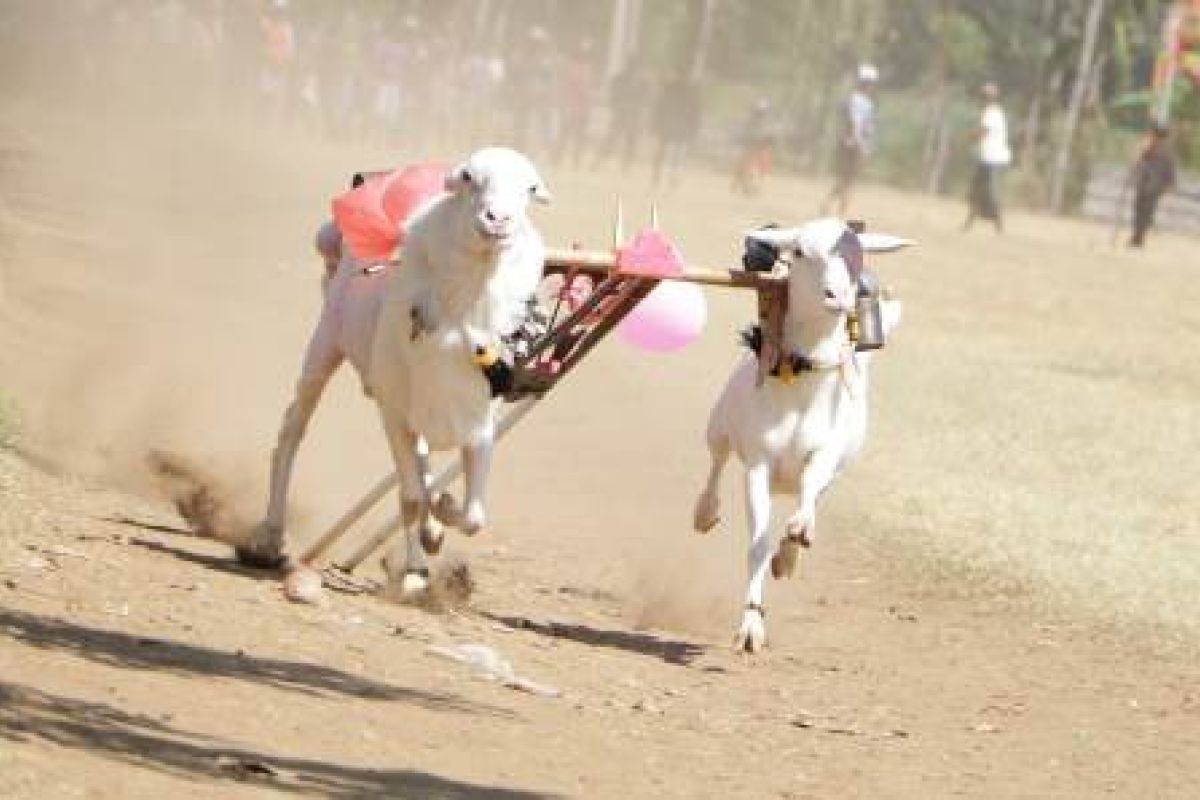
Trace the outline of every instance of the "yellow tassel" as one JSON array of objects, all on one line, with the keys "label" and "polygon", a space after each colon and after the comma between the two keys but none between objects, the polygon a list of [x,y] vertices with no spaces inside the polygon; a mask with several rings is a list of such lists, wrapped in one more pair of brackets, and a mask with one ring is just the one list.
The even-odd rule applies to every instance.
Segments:
[{"label": "yellow tassel", "polygon": [[793,368],[792,363],[790,358],[785,358],[781,360],[779,371],[779,379],[784,383],[790,385],[796,380],[796,373]]},{"label": "yellow tassel", "polygon": [[849,340],[853,344],[857,344],[859,340],[859,322],[857,316],[853,315],[849,315],[847,318],[847,328]]},{"label": "yellow tassel", "polygon": [[497,362],[499,358],[499,354],[496,349],[490,346],[477,345],[474,350],[474,355],[473,359],[475,364],[484,368],[490,367]]}]

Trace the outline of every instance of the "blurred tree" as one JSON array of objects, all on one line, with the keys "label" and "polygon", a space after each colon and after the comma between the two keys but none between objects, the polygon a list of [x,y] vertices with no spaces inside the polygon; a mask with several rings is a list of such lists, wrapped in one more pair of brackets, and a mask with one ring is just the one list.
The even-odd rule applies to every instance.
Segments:
[{"label": "blurred tree", "polygon": [[1090,4],[1083,41],[1078,52],[1078,58],[1071,95],[1051,177],[1050,208],[1056,212],[1062,212],[1064,204],[1064,191],[1072,159],[1074,141],[1088,86],[1096,60],[1096,48],[1106,0],[1090,0]]},{"label": "blurred tree", "polygon": [[931,118],[926,135],[923,161],[926,166],[925,190],[935,194],[941,191],[950,144],[950,116],[946,111],[950,99],[951,51],[952,47],[951,32],[951,23],[955,15],[955,0],[942,0],[937,26],[936,64],[933,78],[934,86]]},{"label": "blurred tree", "polygon": [[689,77],[692,81],[699,81],[703,76],[708,58],[708,53],[712,40],[712,36],[718,4],[718,0],[700,0],[701,4],[697,16],[695,43],[692,49],[691,63],[688,71]]}]

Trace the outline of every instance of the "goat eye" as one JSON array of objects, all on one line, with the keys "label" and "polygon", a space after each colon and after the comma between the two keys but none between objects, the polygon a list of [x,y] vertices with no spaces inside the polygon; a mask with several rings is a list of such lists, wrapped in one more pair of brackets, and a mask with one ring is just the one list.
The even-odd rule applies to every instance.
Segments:
[{"label": "goat eye", "polygon": [[536,194],[538,188],[536,184],[530,186],[528,191],[530,195],[532,195]]},{"label": "goat eye", "polygon": [[460,179],[466,183],[470,183],[474,180],[471,174],[468,170],[464,169],[460,171]]}]

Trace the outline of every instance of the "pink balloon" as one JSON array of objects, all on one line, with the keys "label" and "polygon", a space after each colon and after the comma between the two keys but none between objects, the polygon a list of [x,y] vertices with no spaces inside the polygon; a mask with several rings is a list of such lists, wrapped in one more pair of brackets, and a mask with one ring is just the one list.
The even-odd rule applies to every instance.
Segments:
[{"label": "pink balloon", "polygon": [[662,282],[626,316],[619,326],[617,332],[620,339],[633,346],[655,352],[670,352],[684,348],[698,338],[706,322],[707,308],[703,293],[699,287],[693,284],[667,280]]}]

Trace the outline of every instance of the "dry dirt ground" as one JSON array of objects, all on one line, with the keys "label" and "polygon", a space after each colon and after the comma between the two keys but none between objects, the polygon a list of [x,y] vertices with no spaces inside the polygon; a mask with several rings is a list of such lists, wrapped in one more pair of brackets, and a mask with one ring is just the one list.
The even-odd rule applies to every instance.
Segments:
[{"label": "dry dirt ground", "polygon": [[[465,607],[438,614],[367,596],[334,595],[326,608],[288,604],[276,576],[239,569],[225,544],[190,535],[145,463],[150,451],[175,453],[212,477],[234,525],[259,513],[269,449],[319,296],[309,235],[349,172],[414,159],[415,153],[315,144],[287,134],[167,119],[136,126],[7,100],[0,116],[0,373],[10,444],[0,451],[0,797],[317,797],[1190,798],[1200,796],[1200,669],[1195,661],[1200,570],[1197,397],[1200,324],[1194,240],[1156,235],[1147,253],[1115,251],[1097,226],[1014,214],[1008,236],[957,231],[961,205],[867,187],[857,203],[874,228],[918,238],[921,247],[877,263],[907,303],[904,326],[876,363],[873,436],[862,459],[823,501],[820,537],[797,580],[767,587],[771,648],[755,659],[731,651],[745,561],[738,469],[729,470],[724,524],[704,538],[690,532],[690,508],[706,464],[701,438],[706,409],[736,354],[734,331],[753,313],[751,297],[710,294],[711,320],[702,341],[675,357],[651,356],[608,342],[501,446],[491,493],[491,529],[450,549],[470,563],[477,590]],[[293,544],[310,539],[384,471],[387,457],[372,409],[347,371],[332,386],[300,456]],[[730,264],[744,228],[764,220],[797,221],[814,212],[823,184],[776,177],[755,199],[730,197],[724,176],[700,171],[660,200],[664,225],[694,262]],[[538,217],[551,242],[604,245],[614,194],[624,193],[631,217],[645,213],[646,174],[587,173],[546,166],[558,202]],[[486,644],[560,698],[514,691],[436,653],[453,644]]]}]

